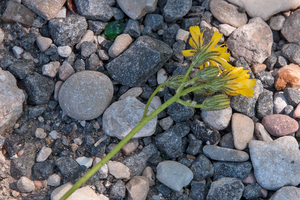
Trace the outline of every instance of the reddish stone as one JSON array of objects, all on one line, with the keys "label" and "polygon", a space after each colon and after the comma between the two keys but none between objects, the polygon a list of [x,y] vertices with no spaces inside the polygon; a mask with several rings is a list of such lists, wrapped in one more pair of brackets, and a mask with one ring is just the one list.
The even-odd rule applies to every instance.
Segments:
[{"label": "reddish stone", "polygon": [[269,115],[265,116],[262,120],[262,123],[265,128],[271,135],[279,137],[287,135],[295,132],[299,129],[299,125],[297,121],[294,119],[286,115],[279,114],[275,114],[273,115]]},{"label": "reddish stone", "polygon": [[294,64],[289,64],[291,65],[286,65],[279,69],[275,79],[275,86],[276,90],[283,90],[287,87],[295,89],[299,89],[300,87],[300,68],[298,65]]},{"label": "reddish stone", "polygon": [[300,102],[296,107],[293,113],[293,117],[296,118],[300,118]]}]

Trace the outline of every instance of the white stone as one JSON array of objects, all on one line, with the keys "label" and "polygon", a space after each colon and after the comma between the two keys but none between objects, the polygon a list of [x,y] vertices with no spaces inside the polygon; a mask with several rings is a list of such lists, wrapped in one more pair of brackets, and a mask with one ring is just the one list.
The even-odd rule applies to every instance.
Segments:
[{"label": "white stone", "polygon": [[54,78],[56,75],[58,71],[58,69],[60,66],[60,62],[56,61],[53,61],[47,64],[43,65],[42,70],[42,74],[46,76],[48,76]]},{"label": "white stone", "polygon": [[143,89],[140,87],[135,87],[130,89],[119,97],[119,100],[122,100],[129,96],[134,97],[138,97],[141,93],[142,95]]},{"label": "white stone", "polygon": [[88,168],[90,168],[92,166],[93,162],[93,158],[89,158],[82,156],[84,157],[78,157],[76,160],[76,161],[79,165],[83,165],[87,167]]},{"label": "white stone", "polygon": [[293,10],[297,8],[300,4],[300,0],[288,0],[290,1],[282,0],[265,0],[261,1],[253,0],[228,0],[228,2],[232,3],[245,9],[248,15],[253,18],[256,17],[260,17],[264,20],[266,21],[267,20],[272,16],[280,12],[284,11]]},{"label": "white stone", "polygon": [[55,18],[66,18],[67,10],[65,6],[63,6],[61,10],[56,14]]},{"label": "white stone", "polygon": [[159,125],[165,130],[167,130],[172,126],[174,122],[170,116],[165,118],[164,118],[159,121]]},{"label": "white stone", "polygon": [[[139,101],[134,97],[129,97],[122,100],[115,102],[107,108],[103,115],[103,129],[104,133],[112,137],[116,137],[122,139],[139,123],[142,117],[144,111],[145,105]],[[156,128],[157,120],[157,116],[156,116],[146,124],[141,130],[137,132],[133,138],[137,138],[151,136],[155,132]],[[149,113],[153,112],[153,108],[149,107]]]},{"label": "white stone", "polygon": [[77,138],[76,138],[73,140],[75,144],[80,145],[81,145],[83,141],[81,140],[83,139]]},{"label": "white stone", "polygon": [[278,91],[280,92],[276,92],[274,96],[274,114],[279,114],[283,113],[284,109],[288,104],[288,102],[284,95],[284,92],[282,91]]},{"label": "white stone", "polygon": [[270,135],[261,123],[256,123],[255,126],[255,134],[259,140],[267,142],[272,141],[273,141],[273,140]]},{"label": "white stone", "polygon": [[32,55],[28,52],[24,52],[23,55],[22,55],[25,60],[29,60],[32,61],[34,59]]},{"label": "white stone", "polygon": [[18,57],[18,59],[21,58],[22,55],[24,51],[24,49],[18,46],[14,46],[12,49],[13,52],[17,59]]},{"label": "white stone", "polygon": [[38,138],[43,139],[47,137],[47,132],[46,134],[43,128],[37,128],[35,132],[35,137]]},{"label": "white stone", "polygon": [[44,37],[42,36],[38,36],[36,39],[36,43],[41,52],[45,52],[50,46],[53,42],[51,38]]},{"label": "white stone", "polygon": [[136,200],[144,200],[148,197],[147,196],[149,189],[149,181],[146,177],[142,176],[134,176],[126,185],[127,190],[129,194],[129,199]]},{"label": "white stone", "polygon": [[232,128],[232,132],[234,141],[234,145],[236,149],[241,150],[245,149],[250,141],[252,141],[253,137],[254,129],[254,123],[252,119],[245,115],[238,113],[234,113],[232,116],[232,123],[231,121]]},{"label": "white stone", "polygon": [[254,171],[255,177],[260,186],[268,190],[276,190],[284,186],[297,186],[300,182],[300,155],[299,146],[297,141],[294,137],[290,136],[284,136],[270,142],[259,141],[255,140],[251,141],[249,145],[250,155]]},{"label": "white stone", "polygon": [[2,29],[0,27],[0,44],[3,42],[5,35]]},{"label": "white stone", "polygon": [[121,34],[115,38],[114,42],[109,49],[108,53],[111,58],[114,58],[120,55],[132,42],[133,41],[130,35],[128,34]]},{"label": "white stone", "polygon": [[50,132],[49,135],[50,136],[55,140],[55,139],[59,139],[61,136],[61,134],[54,130]]},{"label": "white stone", "polygon": [[57,174],[53,174],[49,176],[47,180],[47,185],[56,187],[60,185],[61,179],[61,177]]},{"label": "white stone", "polygon": [[179,192],[181,189],[189,184],[193,178],[193,173],[189,168],[182,164],[178,162],[172,161],[164,161],[160,163],[159,163],[157,167],[157,175],[156,177],[159,181],[173,190]]},{"label": "white stone", "polygon": [[221,33],[226,36],[228,36],[226,37],[230,36],[233,31],[237,29],[236,28],[228,24],[220,24],[219,27],[220,34]]},{"label": "white stone", "polygon": [[81,44],[86,41],[93,42],[94,42],[94,32],[90,30],[87,30],[82,37],[80,41],[76,46],[76,49],[80,50],[79,49],[81,48]]},{"label": "white stone", "polygon": [[187,31],[183,29],[178,29],[176,36],[176,41],[180,40],[185,42],[186,43],[189,37],[189,34],[191,34]]},{"label": "white stone", "polygon": [[127,166],[120,162],[114,161],[111,161],[107,162],[107,163],[109,174],[113,175],[116,179],[129,179],[130,177],[130,170]]},{"label": "white stone", "polygon": [[[108,175],[108,168],[107,164],[104,164],[97,172],[98,177],[101,179],[106,179]],[[96,157],[93,162],[93,167],[98,163],[102,160],[101,159],[97,157]]]},{"label": "white stone", "polygon": [[232,113],[232,109],[230,106],[226,108],[221,110],[212,111],[208,111],[202,110],[201,114],[202,120],[213,128],[218,130],[222,130],[228,127],[229,124],[231,119]]},{"label": "white stone", "polygon": [[20,90],[17,86],[15,77],[14,77],[10,72],[2,70],[0,66],[0,86],[1,84],[0,91],[0,135],[2,135],[6,130],[6,129],[10,128],[14,126],[18,118],[22,115],[23,109],[23,103],[25,99],[25,96],[22,90]]},{"label": "white stone", "polygon": [[17,186],[20,191],[23,192],[31,192],[35,189],[35,185],[34,185],[33,181],[32,181],[26,177],[24,176],[22,176],[17,182]]},{"label": "white stone", "polygon": [[36,162],[42,162],[46,160],[47,160],[47,158],[51,155],[52,151],[52,149],[48,147],[44,146],[42,148],[37,155]]},{"label": "white stone", "polygon": [[146,15],[147,13],[151,13],[155,11],[156,10],[157,2],[159,0],[117,0],[117,2],[120,7],[124,13],[132,19],[135,20],[139,19]]},{"label": "white stone", "polygon": [[281,29],[283,26],[286,18],[282,15],[276,15],[278,16],[274,16],[270,18],[270,20],[269,25],[271,29],[277,31],[281,30]]},{"label": "white stone", "polygon": [[157,73],[157,82],[159,85],[165,82],[168,78],[168,76],[165,70],[164,69],[160,69]]},{"label": "white stone", "polygon": [[72,52],[72,48],[69,46],[59,46],[57,49],[58,54],[62,57],[66,58],[69,57]]}]

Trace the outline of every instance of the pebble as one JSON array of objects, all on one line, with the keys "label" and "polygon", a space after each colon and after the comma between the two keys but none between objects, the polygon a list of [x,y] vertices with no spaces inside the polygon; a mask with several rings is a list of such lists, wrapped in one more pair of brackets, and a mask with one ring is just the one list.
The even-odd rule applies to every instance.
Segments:
[{"label": "pebble", "polygon": [[[82,199],[91,200],[99,200],[98,196],[93,189],[92,190],[89,186],[85,186],[76,190],[72,195],[68,197],[68,200],[84,200]],[[52,191],[51,196],[51,200],[58,200],[73,186],[69,181],[68,183],[64,184]]]},{"label": "pebble", "polygon": [[90,30],[87,30],[83,35],[81,39],[77,45],[76,44],[76,49],[80,50],[79,49],[81,48],[82,43],[87,41],[88,42],[94,42],[94,32]]},{"label": "pebble", "polygon": [[107,163],[109,174],[113,175],[116,179],[129,179],[130,177],[130,170],[127,166],[120,162],[112,161],[110,161]]},{"label": "pebble", "polygon": [[191,127],[192,132],[193,132],[197,139],[202,140],[204,143],[212,145],[218,144],[221,138],[220,133],[216,130],[211,128],[203,122],[196,119],[192,122]]},{"label": "pebble", "polygon": [[58,54],[62,57],[65,58],[69,57],[72,52],[72,48],[69,46],[59,46],[57,49]]},{"label": "pebble", "polygon": [[162,10],[162,13],[165,21],[168,22],[173,22],[180,19],[188,13],[192,6],[192,0],[187,0],[183,1],[179,0],[167,0],[165,5]]},{"label": "pebble", "polygon": [[148,178],[149,184],[149,186],[154,186],[155,184],[155,174],[152,169],[151,167],[147,166],[144,170],[142,174],[143,176]]},{"label": "pebble", "polygon": [[51,135],[52,139],[55,139],[53,140],[58,139],[61,137],[60,133],[58,133],[58,132],[54,130],[50,132],[49,135],[50,137]]},{"label": "pebble", "polygon": [[207,195],[206,199],[209,200],[221,199],[224,200],[230,200],[237,199],[235,200],[241,199],[244,190],[244,186],[241,180],[235,178],[223,177],[216,181],[213,181]]},{"label": "pebble", "polygon": [[286,18],[282,15],[277,15],[270,18],[270,20],[269,25],[271,29],[277,31],[281,30],[285,22]]},{"label": "pebble", "polygon": [[148,197],[147,196],[149,189],[149,181],[147,177],[141,176],[134,176],[126,185],[127,190],[129,194],[129,198],[133,200],[144,200]]},{"label": "pebble", "polygon": [[138,140],[136,139],[132,139],[130,140],[123,146],[121,150],[124,155],[130,155],[132,153],[138,148],[139,144]]},{"label": "pebble", "polygon": [[185,42],[186,43],[189,37],[190,33],[187,31],[183,29],[178,29],[176,36],[176,41],[179,41],[180,40]]},{"label": "pebble", "polygon": [[56,15],[55,18],[66,18],[67,14],[67,10],[65,6],[64,5]]},{"label": "pebble", "polygon": [[42,162],[46,160],[47,160],[47,158],[51,155],[52,151],[52,149],[48,147],[44,146],[43,146],[37,155],[36,162]]},{"label": "pebble", "polygon": [[74,0],[75,5],[78,13],[79,14],[83,16],[87,19],[102,21],[108,21],[112,18],[114,14],[113,10],[111,6],[115,4],[115,1],[97,0],[98,1],[88,0],[89,1]]},{"label": "pebble", "polygon": [[47,180],[47,185],[56,187],[60,185],[61,179],[61,177],[57,174],[53,174],[49,176]]},{"label": "pebble", "polygon": [[247,185],[245,186],[243,194],[243,197],[247,199],[258,199],[258,196],[259,198],[261,192],[261,188],[259,184],[257,183],[253,183],[249,185]]},{"label": "pebble", "polygon": [[208,157],[213,160],[222,161],[228,161],[241,162],[246,161],[249,159],[249,155],[246,152],[232,149],[226,148],[221,147],[213,145],[205,145],[203,148],[203,153]]},{"label": "pebble", "polygon": [[157,169],[157,175],[156,177],[158,181],[159,181],[173,190],[179,192],[181,189],[189,184],[193,178],[193,173],[189,168],[182,164],[178,162],[172,161],[164,161],[160,163],[159,163],[156,169]]},{"label": "pebble", "polygon": [[252,168],[252,165],[250,161],[246,161],[248,162],[215,162],[213,163],[214,169],[214,173],[213,180],[216,180],[222,177],[230,177],[237,178],[241,180],[242,180],[247,177],[247,175],[251,172]]},{"label": "pebble", "polygon": [[75,71],[71,65],[66,61],[63,62],[63,63],[58,69],[59,78],[64,81],[65,81],[71,76],[76,73],[75,72]]},{"label": "pebble", "polygon": [[254,123],[252,120],[252,119],[245,115],[238,113],[234,113],[232,117],[232,122],[231,122],[233,138],[234,140],[234,145],[236,149],[241,150],[245,149],[250,141],[252,140],[254,131]]},{"label": "pebble", "polygon": [[220,0],[211,0],[210,3],[210,10],[212,14],[216,19],[222,23],[228,24],[234,27],[239,27],[246,24],[248,20],[247,17],[246,13],[242,13],[238,11],[238,7],[227,2],[228,1]]},{"label": "pebble", "polygon": [[274,85],[276,90],[283,90],[287,87],[289,87],[295,89],[300,89],[300,78],[299,80],[300,74],[300,68],[298,65],[291,63],[290,65],[286,65],[279,69],[276,75],[275,79],[275,83]]},{"label": "pebble", "polygon": [[266,130],[264,126],[260,123],[256,123],[255,125],[255,129],[254,131],[256,136],[259,140],[267,142],[269,141],[273,141],[273,140],[270,135]]},{"label": "pebble", "polygon": [[43,186],[41,181],[38,181],[37,180],[33,181],[34,184],[36,189],[39,190],[43,187],[41,186]]},{"label": "pebble", "polygon": [[[285,57],[285,58],[291,62],[290,66],[291,65],[295,65],[293,63],[297,64],[299,67],[300,63],[300,55],[299,57],[300,50],[300,46],[298,44],[292,43],[284,44],[283,42],[283,45],[281,49],[281,55]],[[290,65],[283,65],[283,67],[288,66]]]},{"label": "pebble", "polygon": [[273,101],[273,92],[272,92],[268,90],[264,90],[259,96],[258,101],[257,99],[256,112],[257,110],[256,116],[260,119],[267,115],[272,115],[273,113],[274,104]]},{"label": "pebble", "polygon": [[47,137],[47,132],[46,134],[43,128],[37,128],[35,132],[35,136],[36,138],[43,139]]},{"label": "pebble", "polygon": [[[103,115],[103,129],[104,133],[112,137],[116,137],[120,139],[123,139],[140,121],[144,112],[145,104],[142,103],[134,97],[129,96],[122,100],[115,102],[108,107],[105,111]],[[157,116],[151,120],[139,131],[132,137],[135,138],[150,136],[155,132],[156,128],[157,120]],[[153,108],[149,107],[149,112],[153,112]]]},{"label": "pebble", "polygon": [[76,160],[77,163],[82,166],[82,165],[88,167],[86,168],[90,168],[92,166],[93,162],[93,158],[89,158],[82,156],[84,157],[78,157]]},{"label": "pebble", "polygon": [[265,71],[265,69],[268,67],[264,64],[254,64],[251,68],[251,69],[254,74],[258,74],[257,73]]},{"label": "pebble", "polygon": [[165,118],[164,118],[159,121],[159,125],[163,128],[161,129],[168,130],[174,123],[174,122],[170,116]]},{"label": "pebble", "polygon": [[54,78],[56,75],[58,71],[58,69],[60,66],[60,62],[56,61],[53,61],[47,64],[43,65],[42,69],[42,73],[43,75],[48,76],[52,78]]},{"label": "pebble", "polygon": [[[97,172],[98,177],[101,179],[106,179],[108,175],[108,168],[107,164],[104,164]],[[95,159],[94,157],[93,166],[93,167],[98,163],[102,160],[101,159],[97,157]]]},{"label": "pebble", "polygon": [[108,53],[111,58],[114,58],[120,55],[132,42],[133,41],[130,35],[128,34],[122,34],[118,36],[117,37],[112,45],[109,49]]},{"label": "pebble", "polygon": [[203,121],[207,124],[213,128],[217,130],[222,130],[228,127],[229,123],[231,119],[232,113],[232,109],[230,106],[226,108],[221,110],[213,111],[208,111],[202,110],[201,115]]},{"label": "pebble", "polygon": [[14,46],[12,49],[13,52],[16,58],[19,58],[17,59],[21,58],[23,53],[24,53],[24,49],[18,46]]},{"label": "pebble", "polygon": [[266,142],[254,140],[250,142],[249,146],[251,159],[254,170],[255,177],[260,186],[268,190],[276,190],[282,187],[287,185],[291,185],[295,186],[300,183],[300,168],[299,166],[300,160],[298,144],[297,140],[291,136],[285,136],[277,139],[271,142]]},{"label": "pebble", "polygon": [[109,198],[102,194],[100,194],[98,195],[99,199],[100,200],[109,200]]},{"label": "pebble", "polygon": [[26,177],[24,176],[22,176],[17,182],[17,187],[20,191],[26,193],[24,192],[28,193],[26,192],[31,192],[35,189],[35,185],[34,185],[33,181],[32,181]]},{"label": "pebble", "polygon": [[219,32],[223,34],[223,35],[228,37],[229,36],[236,30],[236,28],[228,24],[220,24],[219,27]]},{"label": "pebble", "polygon": [[298,90],[291,88],[286,88],[284,91],[284,95],[286,98],[289,104],[290,105],[294,107],[296,107],[300,102],[300,90]]},{"label": "pebble", "polygon": [[214,173],[214,167],[210,160],[204,155],[202,154],[200,154],[193,162],[191,165],[190,169],[191,169],[194,175],[194,180],[199,181],[212,177]]},{"label": "pebble", "polygon": [[[300,29],[300,9],[296,10],[288,17],[287,18],[281,30],[281,32],[284,37],[287,41],[291,43],[295,43],[299,45],[300,45],[299,38],[300,40],[300,35],[298,30]],[[300,4],[300,3],[298,3],[298,7]]]},{"label": "pebble", "polygon": [[283,136],[288,135],[295,132],[299,129],[299,125],[297,121],[294,119],[286,115],[280,114],[275,114],[273,115],[269,115],[265,116],[262,120],[262,123],[265,128],[271,135],[279,137]]},{"label": "pebble", "polygon": [[232,133],[228,133],[223,136],[222,137],[219,144],[222,148],[223,147],[233,149],[234,149],[234,142]]},{"label": "pebble", "polygon": [[129,96],[132,97],[136,97],[136,98],[142,94],[143,90],[141,87],[134,87],[130,89],[119,97],[119,100],[122,100]]},{"label": "pebble", "polygon": [[276,92],[274,96],[274,113],[277,114],[282,114],[284,110],[284,109],[288,104],[288,102],[284,95],[284,92],[280,91],[278,92]]},{"label": "pebble", "polygon": [[0,44],[3,42],[5,35],[2,29],[0,27]]},{"label": "pebble", "polygon": [[1,150],[0,152],[0,164],[3,165],[5,164],[6,160],[5,156],[3,154]]},{"label": "pebble", "polygon": [[157,81],[158,85],[159,85],[167,81],[168,77],[168,75],[164,69],[160,69],[157,73]]},{"label": "pebble", "polygon": [[36,39],[36,43],[41,52],[45,52],[50,47],[52,43],[53,42],[51,38],[44,37],[42,36],[38,36]]},{"label": "pebble", "polygon": [[117,2],[120,7],[125,14],[129,17],[134,20],[137,20],[141,18],[147,14],[147,13],[151,13],[155,11],[157,6],[157,0],[117,0]]},{"label": "pebble", "polygon": [[300,189],[298,187],[290,186],[286,186],[284,187],[283,187],[278,190],[271,196],[270,200],[284,200],[282,199],[289,200],[296,200],[300,199]]},{"label": "pebble", "polygon": [[63,111],[69,116],[75,119],[80,120],[90,120],[99,117],[107,107],[110,103],[113,96],[113,86],[111,80],[105,75],[99,72],[93,71],[81,71],[83,72],[78,72],[73,75],[66,80],[61,87],[58,95],[59,103]]}]

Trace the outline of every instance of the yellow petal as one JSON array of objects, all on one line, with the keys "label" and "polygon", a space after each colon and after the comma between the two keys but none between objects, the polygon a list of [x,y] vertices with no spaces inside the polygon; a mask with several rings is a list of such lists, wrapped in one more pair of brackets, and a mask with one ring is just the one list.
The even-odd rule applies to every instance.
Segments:
[{"label": "yellow petal", "polygon": [[212,59],[212,60],[218,63],[224,68],[228,70],[229,70],[234,67],[231,65],[226,61],[219,57],[214,57],[210,59]]},{"label": "yellow petal", "polygon": [[189,41],[190,46],[191,46],[195,49],[197,49],[198,48],[193,39],[194,38],[190,38]]},{"label": "yellow petal", "polygon": [[222,34],[217,31],[215,31],[213,35],[211,40],[212,42],[210,49],[215,47],[215,46],[220,40],[222,36]]},{"label": "yellow petal", "polygon": [[200,47],[200,36],[201,34],[199,26],[192,26],[189,28],[191,35],[192,39],[193,39],[196,46],[199,47]]},{"label": "yellow petal", "polygon": [[197,52],[194,50],[183,50],[182,52],[183,56],[188,57],[194,56],[193,55]]}]

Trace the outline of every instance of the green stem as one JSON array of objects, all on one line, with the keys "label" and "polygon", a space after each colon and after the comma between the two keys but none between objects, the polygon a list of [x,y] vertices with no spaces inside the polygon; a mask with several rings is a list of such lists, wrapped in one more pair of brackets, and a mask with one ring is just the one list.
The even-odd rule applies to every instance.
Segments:
[{"label": "green stem", "polygon": [[115,147],[112,151],[111,151],[98,163],[90,170],[78,181],[73,185],[73,187],[68,190],[60,199],[61,200],[66,200],[74,191],[80,187],[94,174],[107,162],[119,151],[120,151],[123,146],[145,125],[153,118],[165,109],[170,105],[175,102],[180,98],[180,94],[176,94],[158,108],[148,115],[141,120],[137,126],[133,128],[131,132],[124,137]]},{"label": "green stem", "polygon": [[185,106],[190,107],[198,108],[202,108],[204,106],[202,104],[198,104],[194,105],[193,104],[180,99],[178,99],[177,102]]}]

